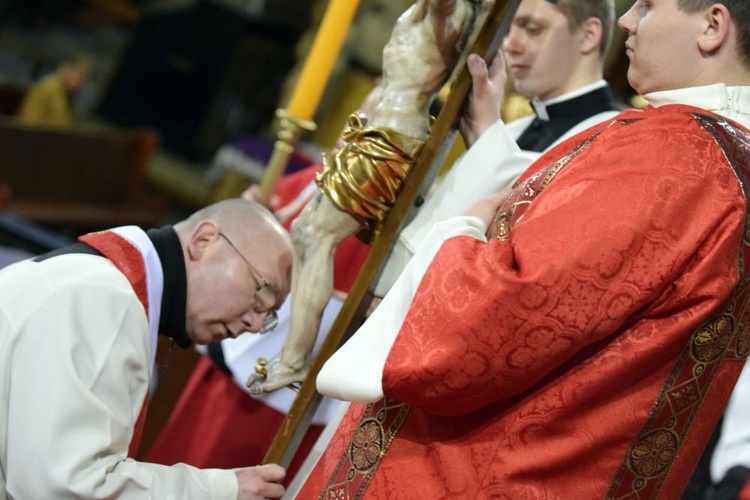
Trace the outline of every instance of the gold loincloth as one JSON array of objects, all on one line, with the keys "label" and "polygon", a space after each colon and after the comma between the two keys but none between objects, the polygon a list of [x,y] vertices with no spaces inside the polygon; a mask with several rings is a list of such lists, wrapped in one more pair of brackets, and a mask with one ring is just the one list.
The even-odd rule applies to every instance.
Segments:
[{"label": "gold loincloth", "polygon": [[324,170],[315,176],[319,191],[331,200],[338,209],[352,216],[370,232],[383,220],[394,203],[415,158],[424,142],[403,135],[394,130],[382,127],[367,127],[365,116],[355,112],[350,116],[348,125],[343,134],[345,146],[323,156]]}]

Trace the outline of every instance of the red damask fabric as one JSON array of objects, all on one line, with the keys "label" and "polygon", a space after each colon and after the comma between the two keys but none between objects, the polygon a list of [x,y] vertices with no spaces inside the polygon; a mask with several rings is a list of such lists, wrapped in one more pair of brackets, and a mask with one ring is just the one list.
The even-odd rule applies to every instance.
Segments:
[{"label": "red damask fabric", "polygon": [[[371,418],[359,405],[352,409],[298,498],[344,493],[340,498],[508,498],[674,498],[682,490],[730,394],[747,353],[746,314],[747,271],[743,241],[748,207],[740,180],[750,163],[750,143],[745,130],[703,111],[682,105],[627,112],[554,148],[525,173],[496,220],[507,227],[488,229],[495,237],[487,243],[467,237],[446,240],[425,275],[385,365],[383,385],[386,398],[405,403],[410,410],[395,438],[368,471],[357,470],[364,488],[333,488],[342,453],[352,453],[351,430]],[[384,448],[382,438],[374,435],[371,447]]]}]

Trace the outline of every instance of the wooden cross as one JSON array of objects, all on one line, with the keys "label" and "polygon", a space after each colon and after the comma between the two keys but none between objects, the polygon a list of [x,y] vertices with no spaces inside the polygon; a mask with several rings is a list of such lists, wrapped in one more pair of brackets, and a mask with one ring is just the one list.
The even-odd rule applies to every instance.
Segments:
[{"label": "wooden cross", "polygon": [[[372,248],[318,354],[311,366],[302,386],[264,459],[264,463],[276,463],[288,467],[323,397],[316,391],[315,380],[324,363],[354,332],[363,320],[372,295],[370,290],[382,270],[396,237],[414,206],[415,198],[429,188],[456,135],[457,127],[471,84],[471,77],[466,68],[464,55],[458,62],[462,68],[455,79],[445,104],[432,126],[431,132],[420,153],[416,158],[402,190],[372,244]],[[481,54],[489,64],[500,46],[516,10],[521,0],[495,0],[468,53]]]}]

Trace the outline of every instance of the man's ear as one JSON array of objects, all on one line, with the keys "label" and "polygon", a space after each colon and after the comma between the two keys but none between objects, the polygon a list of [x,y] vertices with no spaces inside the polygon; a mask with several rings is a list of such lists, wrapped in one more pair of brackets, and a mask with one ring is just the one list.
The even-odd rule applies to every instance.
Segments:
[{"label": "man's ear", "polygon": [[579,31],[581,36],[580,43],[580,49],[582,53],[587,55],[595,51],[598,52],[603,41],[603,28],[601,20],[595,17],[590,17],[583,22],[579,27]]},{"label": "man's ear", "polygon": [[190,260],[195,261],[202,259],[209,245],[219,237],[219,229],[213,221],[207,220],[201,222],[191,231],[187,246],[187,252]]},{"label": "man's ear", "polygon": [[705,11],[698,40],[698,46],[701,52],[708,54],[716,53],[729,39],[730,35],[731,16],[727,8],[723,4],[715,3]]}]

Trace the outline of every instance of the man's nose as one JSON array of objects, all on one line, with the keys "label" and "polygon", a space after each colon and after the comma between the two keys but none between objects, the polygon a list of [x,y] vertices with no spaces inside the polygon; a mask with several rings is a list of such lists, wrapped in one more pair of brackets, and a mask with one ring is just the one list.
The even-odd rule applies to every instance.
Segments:
[{"label": "man's nose", "polygon": [[521,50],[521,45],[518,38],[519,37],[518,32],[515,28],[511,27],[508,33],[503,40],[502,47],[505,52],[509,54],[518,54]]},{"label": "man's nose", "polygon": [[635,33],[635,11],[638,1],[633,6],[618,19],[618,27],[627,33]]},{"label": "man's nose", "polygon": [[262,326],[265,317],[267,313],[260,313],[250,310],[245,313],[241,318],[243,324],[245,329],[253,333],[258,333]]}]

